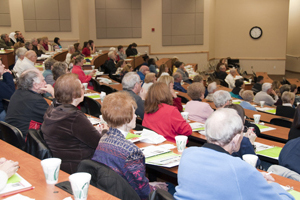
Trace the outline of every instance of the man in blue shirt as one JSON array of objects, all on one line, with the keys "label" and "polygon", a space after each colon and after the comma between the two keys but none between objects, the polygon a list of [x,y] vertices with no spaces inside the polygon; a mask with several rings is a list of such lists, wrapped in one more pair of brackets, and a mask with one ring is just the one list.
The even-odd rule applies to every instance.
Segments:
[{"label": "man in blue shirt", "polygon": [[142,65],[137,73],[140,77],[141,81],[143,81],[144,83],[145,75],[150,72],[149,67],[145,65]]},{"label": "man in blue shirt", "polygon": [[181,86],[182,76],[181,74],[176,72],[173,76],[174,80],[174,85],[173,89],[179,91],[186,93],[187,93],[186,89],[185,89]]}]

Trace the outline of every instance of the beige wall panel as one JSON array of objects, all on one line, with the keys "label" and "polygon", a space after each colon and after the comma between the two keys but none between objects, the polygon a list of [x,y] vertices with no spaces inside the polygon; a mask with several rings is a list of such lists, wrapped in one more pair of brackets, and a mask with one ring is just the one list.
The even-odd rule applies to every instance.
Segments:
[{"label": "beige wall panel", "polygon": [[195,38],[195,44],[199,45],[203,45],[204,41],[203,40],[203,35],[196,35]]},{"label": "beige wall panel", "polygon": [[195,6],[196,6],[195,0],[172,0],[172,13],[191,13],[195,12],[196,8]]},{"label": "beige wall panel", "polygon": [[141,38],[142,37],[141,32],[142,32],[141,28],[132,28],[132,37],[135,38]]},{"label": "beige wall panel", "polygon": [[70,0],[58,0],[59,14],[60,20],[70,20]]},{"label": "beige wall panel", "polygon": [[99,28],[105,28],[107,26],[106,23],[106,18],[105,9],[97,9],[96,12],[96,27]]},{"label": "beige wall panel", "polygon": [[172,18],[171,16],[173,15],[169,14],[163,14],[162,17],[162,27],[163,27],[162,31],[162,35],[164,36],[168,35],[172,35]]},{"label": "beige wall panel", "polygon": [[[204,12],[204,0],[196,0],[196,12]],[[211,0],[213,1],[215,0]]]},{"label": "beige wall panel", "polygon": [[106,12],[107,27],[131,27],[132,25],[132,17],[130,13],[131,10],[129,9],[107,9]]},{"label": "beige wall panel", "polygon": [[173,36],[178,35],[176,36],[183,35],[189,34],[187,35],[195,34],[195,14],[173,14],[172,17],[172,34]]},{"label": "beige wall panel", "polygon": [[162,3],[162,10],[163,14],[167,14],[172,13],[172,7],[171,0],[163,0]]},{"label": "beige wall panel", "polygon": [[203,31],[204,24],[203,13],[197,13],[196,15],[195,30],[195,34],[203,34],[204,30]]},{"label": "beige wall panel", "polygon": [[71,21],[69,20],[61,20],[59,21],[60,27],[60,31],[66,32],[70,32],[72,30],[71,27]]},{"label": "beige wall panel", "polygon": [[107,32],[106,28],[97,28],[97,32],[96,30],[97,34],[97,38],[102,39],[102,38],[106,38],[107,36]]},{"label": "beige wall panel", "polygon": [[44,20],[44,19],[48,20],[52,20],[59,19],[58,2],[57,0],[50,1],[48,0],[35,0],[36,18],[36,19],[40,20]]},{"label": "beige wall panel", "polygon": [[106,8],[118,8],[123,9],[130,8],[132,7],[131,3],[132,4],[131,0],[106,0]]},{"label": "beige wall panel", "polygon": [[173,45],[172,44],[172,36],[163,36],[162,39],[162,45],[167,46]]},{"label": "beige wall panel", "polygon": [[10,13],[9,6],[9,1],[7,0],[0,0],[0,13],[4,14],[5,13]]},{"label": "beige wall panel", "polygon": [[11,26],[10,14],[1,14],[0,12],[0,26]]},{"label": "beige wall panel", "polygon": [[131,13],[132,15],[132,27],[139,28],[142,26],[141,23],[141,10],[139,9],[133,9]]},{"label": "beige wall panel", "polygon": [[121,38],[132,37],[132,28],[107,28],[107,38]]},{"label": "beige wall panel", "polygon": [[25,20],[34,20],[36,17],[35,11],[35,7],[34,4],[35,0],[23,0],[22,2],[23,8],[24,21]]},{"label": "beige wall panel", "polygon": [[[24,20],[25,31],[28,32],[33,32],[37,31],[36,20]],[[41,37],[40,35],[39,37]]]},{"label": "beige wall panel", "polygon": [[195,44],[195,36],[193,35],[191,36],[172,36],[172,45],[191,45]]},{"label": "beige wall panel", "polygon": [[132,0],[132,9],[141,9],[141,0]]},{"label": "beige wall panel", "polygon": [[106,0],[95,0],[95,7],[97,8],[104,9],[106,6]]},{"label": "beige wall panel", "polygon": [[37,27],[37,31],[41,32],[45,31],[46,32],[56,32],[58,31],[60,27],[59,26],[59,20],[36,20]]}]

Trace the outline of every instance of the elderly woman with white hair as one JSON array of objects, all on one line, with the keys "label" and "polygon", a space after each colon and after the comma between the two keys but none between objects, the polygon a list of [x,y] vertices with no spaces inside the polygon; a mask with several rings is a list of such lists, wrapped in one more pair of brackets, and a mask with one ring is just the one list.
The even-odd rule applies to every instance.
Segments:
[{"label": "elderly woman with white hair", "polygon": [[[236,111],[232,109],[223,108],[213,113],[208,119],[205,124],[207,143],[200,147],[189,147],[183,152],[178,170],[178,181],[179,185],[176,188],[175,199],[197,199],[201,196],[202,199],[286,199],[295,199],[278,184],[273,182],[269,183],[266,181],[275,181],[268,173],[256,171],[258,170],[239,158],[231,156],[232,152],[237,152],[240,148],[241,142],[243,138],[243,121]],[[211,183],[212,179],[214,184],[207,184]]]},{"label": "elderly woman with white hair", "polygon": [[68,52],[66,56],[65,62],[68,64],[70,64],[71,60],[71,57],[72,55],[75,51],[75,49],[73,45],[70,45],[68,48]]},{"label": "elderly woman with white hair", "polygon": [[[272,88],[272,84],[270,83],[264,83],[262,86],[262,91],[258,92],[255,96],[254,98],[254,102],[258,104],[261,102],[259,101],[265,101],[265,104],[271,106],[272,106],[277,102],[278,98],[277,94],[275,92]],[[273,94],[275,99],[274,99],[269,95],[272,94]]]},{"label": "elderly woman with white hair", "polygon": [[245,109],[254,110],[252,111],[257,111],[255,107],[249,103],[253,102],[254,96],[253,91],[249,90],[242,90],[240,94],[242,98],[245,101],[243,101],[239,104]]},{"label": "elderly woman with white hair", "polygon": [[216,91],[213,95],[213,101],[216,107],[216,109],[222,108],[227,105],[231,104],[231,96],[229,92],[228,91],[220,90],[218,91]]},{"label": "elderly woman with white hair", "polygon": [[110,77],[111,75],[116,73],[117,70],[116,65],[116,56],[114,51],[110,51],[108,54],[109,60],[106,61],[104,65],[105,73],[109,74]]},{"label": "elderly woman with white hair", "polygon": [[276,109],[276,115],[277,115],[290,118],[294,118],[295,112],[295,108],[293,106],[295,99],[295,93],[286,91],[284,91],[281,97],[282,101],[282,105],[278,105]]},{"label": "elderly woman with white hair", "polygon": [[226,76],[225,80],[228,85],[229,88],[232,89],[235,87],[235,80],[243,78],[242,76],[238,75],[237,70],[235,68],[231,68],[233,69],[230,69],[230,73]]},{"label": "elderly woman with white hair", "polygon": [[206,97],[205,99],[209,101],[213,101],[213,95],[215,91],[216,93],[217,89],[217,83],[215,82],[213,82],[209,84],[207,88],[208,93],[209,93]]},{"label": "elderly woman with white hair", "polygon": [[18,75],[21,75],[22,71],[21,64],[24,58],[27,51],[27,49],[23,47],[19,48],[16,50],[16,54],[18,58],[18,60],[17,60],[13,69]]}]

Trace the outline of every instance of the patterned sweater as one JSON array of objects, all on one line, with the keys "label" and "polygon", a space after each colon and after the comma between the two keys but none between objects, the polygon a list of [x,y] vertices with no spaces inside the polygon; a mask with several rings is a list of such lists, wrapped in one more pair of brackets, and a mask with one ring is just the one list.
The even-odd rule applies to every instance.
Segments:
[{"label": "patterned sweater", "polygon": [[106,134],[102,136],[97,147],[92,160],[99,162],[108,166],[124,178],[130,184],[140,197],[142,199],[147,199],[148,195],[154,189],[149,185],[149,181],[146,176],[145,163],[145,158],[142,152],[136,145],[129,141],[125,139],[124,135],[117,129],[111,128]]}]

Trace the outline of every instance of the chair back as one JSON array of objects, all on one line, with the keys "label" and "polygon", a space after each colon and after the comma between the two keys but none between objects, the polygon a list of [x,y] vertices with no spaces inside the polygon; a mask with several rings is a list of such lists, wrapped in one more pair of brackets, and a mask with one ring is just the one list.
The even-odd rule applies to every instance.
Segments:
[{"label": "chair back", "polygon": [[89,97],[84,97],[83,105],[84,105],[86,112],[86,114],[88,114],[98,118],[101,114],[101,107],[100,103],[93,99]]},{"label": "chair back", "polygon": [[98,81],[92,78],[91,80],[94,90],[94,91],[101,92],[101,86]]},{"label": "chair back", "polygon": [[225,80],[219,79],[220,81],[220,85],[225,87],[229,87],[227,82]]},{"label": "chair back", "polygon": [[272,120],[271,118],[270,124],[274,124],[275,125],[284,127],[289,128],[291,128],[292,124],[292,122],[287,119],[283,118],[273,118]]},{"label": "chair back", "polygon": [[30,129],[28,132],[25,145],[25,151],[30,154],[42,160],[48,158],[52,158],[53,156],[51,151],[43,138],[41,130]]},{"label": "chair back", "polygon": [[100,85],[100,87],[101,93],[102,91],[106,93],[106,95],[107,95],[111,93],[117,92],[117,90],[110,87],[111,86],[104,85]]},{"label": "chair back", "polygon": [[174,200],[173,196],[168,192],[164,190],[160,189],[158,189],[154,191],[149,194],[149,198],[147,199],[152,200]]},{"label": "chair back", "polygon": [[133,188],[130,185],[126,180],[114,171],[107,166],[103,164],[90,160],[84,160],[79,163],[77,172],[86,172],[91,174],[91,179],[90,184],[114,196],[123,200],[140,200],[140,198]]},{"label": "chair back", "polygon": [[176,95],[181,98],[181,103],[182,103],[186,104],[189,100],[187,98],[180,95]]},{"label": "chair back", "polygon": [[22,150],[24,150],[25,145],[25,141],[24,141],[22,132],[17,128],[5,122],[1,121],[0,122],[0,128],[2,136],[2,139],[6,142]]},{"label": "chair back", "polygon": [[2,99],[2,103],[5,111],[7,113],[8,106],[10,101],[9,99]]}]

